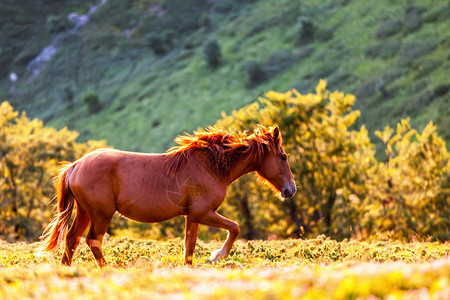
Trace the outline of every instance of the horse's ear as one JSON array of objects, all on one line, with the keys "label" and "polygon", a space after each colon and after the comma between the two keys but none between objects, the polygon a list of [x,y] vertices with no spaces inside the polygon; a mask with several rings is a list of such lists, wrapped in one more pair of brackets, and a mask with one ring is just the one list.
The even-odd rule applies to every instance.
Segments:
[{"label": "horse's ear", "polygon": [[275,143],[276,147],[279,147],[281,143],[281,137],[280,132],[278,126],[275,126],[273,129],[273,139]]}]

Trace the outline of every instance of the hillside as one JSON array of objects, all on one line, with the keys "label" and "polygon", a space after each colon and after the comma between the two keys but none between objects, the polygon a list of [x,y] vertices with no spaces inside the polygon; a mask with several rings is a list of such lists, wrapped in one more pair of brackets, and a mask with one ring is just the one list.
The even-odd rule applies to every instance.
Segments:
[{"label": "hillside", "polygon": [[[361,110],[360,124],[366,123],[371,132],[388,124],[396,124],[402,117],[411,116],[413,126],[421,128],[431,119],[436,123],[441,134],[448,142],[450,138],[450,83],[448,75],[450,68],[450,7],[447,1],[350,1],[346,0],[306,1],[285,0],[235,1],[213,1],[137,0],[124,2],[119,0],[97,1],[42,1],[35,5],[25,0],[15,1],[10,0],[0,3],[1,42],[0,99],[10,101],[16,109],[25,110],[30,116],[44,119],[47,125],[60,128],[65,126],[80,131],[82,139],[107,139],[109,144],[121,149],[145,151],[163,151],[172,145],[173,138],[179,133],[215,123],[222,111],[229,112],[251,102],[268,90],[284,91],[293,88],[305,93],[313,90],[320,78],[326,78],[331,90],[355,93],[357,97],[356,108]],[[205,45],[214,40],[219,44],[221,55],[218,67],[208,65],[204,55]],[[70,13],[87,14],[93,5],[99,5],[86,24],[78,28],[66,18]],[[54,54],[50,60],[37,66],[31,62],[48,45],[53,45]],[[10,72],[16,72],[18,80],[11,83]],[[93,100],[89,106],[85,100],[89,94]]]}]

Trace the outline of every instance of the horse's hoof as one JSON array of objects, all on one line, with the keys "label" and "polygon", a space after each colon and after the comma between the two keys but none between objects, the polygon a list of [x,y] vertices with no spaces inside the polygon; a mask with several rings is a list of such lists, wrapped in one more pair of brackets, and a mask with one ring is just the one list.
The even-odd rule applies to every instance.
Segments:
[{"label": "horse's hoof", "polygon": [[214,263],[216,263],[220,260],[224,258],[226,258],[226,254],[222,252],[222,249],[220,249],[212,252],[210,258],[208,259]]}]

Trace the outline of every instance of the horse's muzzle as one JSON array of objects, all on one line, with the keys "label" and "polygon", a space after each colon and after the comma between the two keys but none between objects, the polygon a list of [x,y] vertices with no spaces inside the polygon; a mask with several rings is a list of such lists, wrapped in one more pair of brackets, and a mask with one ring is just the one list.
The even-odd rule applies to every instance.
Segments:
[{"label": "horse's muzzle", "polygon": [[281,195],[284,198],[291,198],[295,194],[297,189],[295,184],[290,184],[282,190]]}]

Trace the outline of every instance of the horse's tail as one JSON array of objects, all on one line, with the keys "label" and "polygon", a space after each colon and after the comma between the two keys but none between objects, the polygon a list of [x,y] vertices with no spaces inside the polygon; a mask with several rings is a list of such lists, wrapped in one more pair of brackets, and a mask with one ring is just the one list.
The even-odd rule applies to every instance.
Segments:
[{"label": "horse's tail", "polygon": [[69,177],[72,172],[76,162],[64,164],[60,170],[59,175],[55,177],[55,187],[58,201],[57,204],[57,211],[56,211],[53,219],[45,229],[41,237],[39,237],[43,240],[37,243],[38,247],[36,250],[36,254],[40,255],[58,248],[61,244],[65,236],[72,213],[74,205],[74,196],[69,187]]}]

